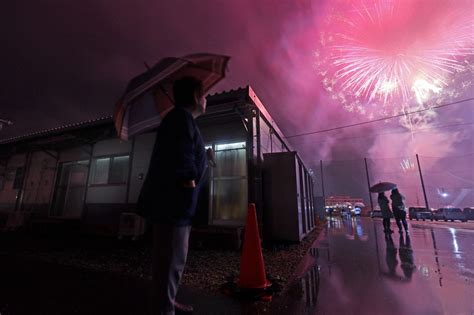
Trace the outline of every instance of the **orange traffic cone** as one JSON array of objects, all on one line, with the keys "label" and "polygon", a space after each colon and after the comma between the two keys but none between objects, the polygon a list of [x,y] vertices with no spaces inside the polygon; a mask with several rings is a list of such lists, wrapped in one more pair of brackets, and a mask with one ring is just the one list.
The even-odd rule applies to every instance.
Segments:
[{"label": "orange traffic cone", "polygon": [[243,247],[240,266],[240,276],[238,282],[238,287],[246,289],[261,289],[269,287],[271,284],[266,278],[266,276],[260,238],[258,229],[255,204],[249,204],[245,230]]}]

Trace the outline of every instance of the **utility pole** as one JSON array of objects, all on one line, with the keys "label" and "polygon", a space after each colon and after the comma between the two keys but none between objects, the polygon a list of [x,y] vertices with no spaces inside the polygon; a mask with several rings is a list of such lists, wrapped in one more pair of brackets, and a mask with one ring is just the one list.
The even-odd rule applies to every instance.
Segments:
[{"label": "utility pole", "polygon": [[420,178],[423,191],[423,193],[425,201],[426,210],[428,211],[430,210],[426,193],[424,182],[420,165],[419,158],[418,154],[416,154],[416,158],[419,171]]},{"label": "utility pole", "polygon": [[320,164],[321,180],[322,194],[323,202],[323,206],[322,213],[319,214],[320,219],[323,219],[325,214],[325,210],[326,204],[324,181],[323,168],[323,162],[324,161],[320,160]]},{"label": "utility pole", "polygon": [[366,170],[366,174],[368,187],[369,196],[371,208],[371,211],[375,210],[374,209],[372,197],[370,190],[371,185],[370,184],[369,172],[368,169],[367,160],[368,159],[364,158],[365,166]]},{"label": "utility pole", "polygon": [[325,201],[325,189],[324,184],[323,167],[323,162],[324,161],[320,160],[320,165],[321,177],[322,193],[323,200]]}]

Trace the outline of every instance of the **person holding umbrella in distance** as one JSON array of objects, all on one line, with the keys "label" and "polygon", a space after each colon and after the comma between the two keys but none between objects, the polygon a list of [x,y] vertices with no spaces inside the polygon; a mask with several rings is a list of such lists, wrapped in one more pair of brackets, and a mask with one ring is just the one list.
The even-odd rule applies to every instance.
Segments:
[{"label": "person holding umbrella in distance", "polygon": [[371,187],[370,188],[370,192],[374,193],[378,193],[378,203],[380,207],[382,215],[383,221],[384,233],[393,233],[393,230],[390,229],[390,219],[394,216],[390,208],[389,201],[387,197],[385,196],[384,192],[396,188],[395,184],[388,182],[381,182]]},{"label": "person holding umbrella in distance", "polygon": [[406,220],[406,214],[404,202],[405,198],[404,196],[400,194],[397,188],[393,188],[392,192],[390,197],[392,201],[392,207],[397,225],[399,229],[399,233],[403,233],[402,227],[402,223],[404,229],[407,234],[408,232],[408,226]]},{"label": "person holding umbrella in distance", "polygon": [[382,215],[384,231],[386,233],[393,233],[393,230],[390,229],[390,220],[393,216],[392,211],[391,211],[388,198],[385,196],[384,192],[380,192],[378,195],[378,203],[380,207]]}]

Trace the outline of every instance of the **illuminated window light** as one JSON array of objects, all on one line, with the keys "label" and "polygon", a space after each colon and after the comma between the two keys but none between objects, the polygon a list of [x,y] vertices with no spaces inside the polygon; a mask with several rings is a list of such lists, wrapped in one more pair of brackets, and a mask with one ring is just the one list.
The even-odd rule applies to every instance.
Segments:
[{"label": "illuminated window light", "polygon": [[238,142],[236,143],[220,144],[216,145],[216,151],[226,150],[237,149],[245,148],[246,144],[245,142]]}]

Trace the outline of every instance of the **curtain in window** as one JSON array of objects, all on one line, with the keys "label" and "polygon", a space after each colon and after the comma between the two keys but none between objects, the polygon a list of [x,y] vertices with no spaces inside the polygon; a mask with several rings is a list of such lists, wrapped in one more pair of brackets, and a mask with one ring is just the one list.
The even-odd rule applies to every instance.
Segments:
[{"label": "curtain in window", "polygon": [[112,165],[110,170],[109,183],[118,184],[126,183],[128,179],[129,167],[129,156],[121,156],[119,157],[114,157],[112,163]]},{"label": "curtain in window", "polygon": [[91,183],[94,184],[107,184],[109,179],[110,158],[99,158],[94,161],[93,174]]}]

